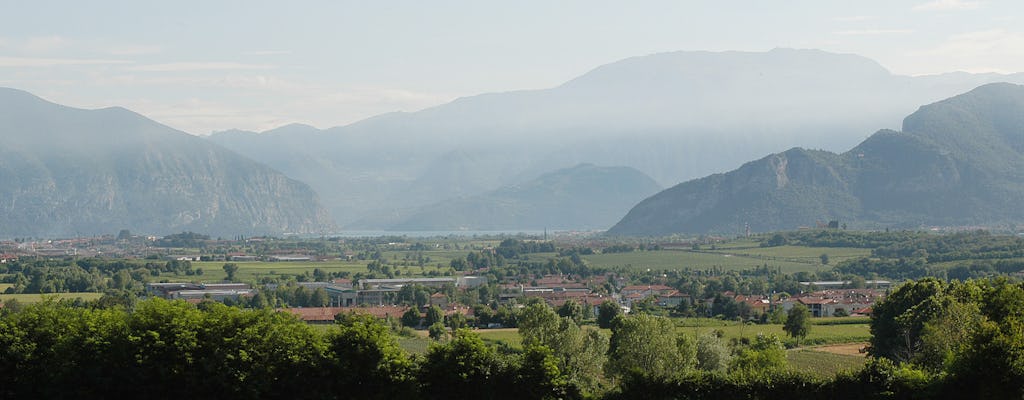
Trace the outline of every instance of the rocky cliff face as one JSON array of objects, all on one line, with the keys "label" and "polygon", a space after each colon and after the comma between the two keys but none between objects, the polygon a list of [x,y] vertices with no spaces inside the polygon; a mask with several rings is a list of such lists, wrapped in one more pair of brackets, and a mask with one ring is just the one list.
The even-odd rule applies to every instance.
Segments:
[{"label": "rocky cliff face", "polygon": [[81,110],[49,103],[22,91],[3,88],[0,92],[0,145],[4,150],[0,162],[0,236],[39,236],[46,237],[109,233],[122,229],[159,234],[188,230],[216,235],[302,233],[320,233],[334,229],[331,219],[309,187],[269,168],[202,139],[169,128],[124,109]]}]

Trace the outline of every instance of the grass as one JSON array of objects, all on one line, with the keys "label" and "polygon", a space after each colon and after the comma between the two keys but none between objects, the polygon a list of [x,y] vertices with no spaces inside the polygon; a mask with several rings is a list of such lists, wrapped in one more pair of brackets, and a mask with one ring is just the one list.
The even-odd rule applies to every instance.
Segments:
[{"label": "grass", "polygon": [[785,260],[771,260],[733,254],[726,252],[698,252],[686,250],[662,250],[660,251],[638,251],[627,253],[599,254],[582,256],[591,267],[602,268],[622,268],[635,271],[652,270],[705,270],[717,268],[727,271],[736,270],[747,270],[762,266],[767,264],[771,268],[781,269],[784,273],[790,273],[804,271],[816,271],[830,267],[810,263]]},{"label": "grass", "polygon": [[[762,325],[753,325],[741,324],[736,322],[702,318],[703,319],[685,319],[677,320],[679,325],[677,332],[684,334],[697,336],[721,330],[723,334],[723,339],[727,341],[744,338],[753,339],[759,334],[773,334],[785,341],[790,340],[783,330],[781,325],[770,324]],[[861,323],[822,325],[812,325],[806,338],[802,340],[801,345],[816,345],[867,342],[870,338],[868,323]],[[476,331],[485,342],[493,344],[506,344],[516,348],[521,346],[521,339],[516,329],[492,329]],[[606,334],[610,335],[610,330],[603,330]]]},{"label": "grass", "polygon": [[808,349],[795,349],[787,352],[787,358],[790,368],[797,371],[806,372],[823,377],[831,377],[842,371],[850,371],[862,369],[868,359],[864,356],[843,355]]},{"label": "grass", "polygon": [[785,261],[809,264],[820,264],[820,257],[823,253],[828,255],[830,264],[837,263],[846,259],[866,257],[871,255],[871,249],[853,248],[815,247],[794,246],[762,247],[731,249],[708,250],[711,252],[756,258],[765,261]]},{"label": "grass", "polygon": [[[737,241],[715,246],[715,250],[705,245],[700,251],[686,250],[637,251],[626,253],[616,253],[587,255],[582,257],[593,267],[606,268],[624,268],[628,270],[705,270],[713,268],[719,268],[726,271],[750,269],[766,265],[771,268],[787,273],[824,270],[841,261],[870,255],[870,249],[785,246],[762,248],[756,242],[746,241]],[[828,254],[830,265],[821,265],[821,254]]]},{"label": "grass", "polygon": [[505,328],[501,329],[481,329],[475,331],[485,343],[496,345],[507,345],[514,348],[519,348],[522,346],[521,339],[517,329],[513,328]]},{"label": "grass", "polygon": [[[861,342],[871,339],[868,324],[863,324],[819,325],[811,326],[807,337],[802,340],[801,344],[831,344]],[[722,331],[724,340],[748,338],[749,339],[755,338],[758,334],[773,334],[785,341],[788,337],[780,325],[771,324],[761,325],[750,325],[734,323],[730,324],[712,324],[696,326],[683,326],[678,328],[678,332],[697,335],[701,335],[718,330]]]},{"label": "grass", "polygon": [[396,339],[400,347],[411,354],[425,354],[429,348],[430,344],[433,342],[431,339],[422,337],[412,337],[398,336]]},{"label": "grass", "polygon": [[[318,268],[326,272],[348,272],[352,274],[359,272],[366,273],[369,261],[359,260],[358,261],[292,262],[233,262],[240,267],[236,274],[236,280],[243,281],[259,281],[261,277],[286,275],[299,275],[312,272]],[[192,267],[197,268],[202,268],[204,274],[191,276],[167,276],[179,279],[211,282],[223,280],[227,277],[223,269],[224,262],[193,262]],[[410,266],[390,267],[402,271],[401,276],[421,276],[426,272],[437,270],[443,272],[449,270],[446,262],[442,268],[437,268],[433,262],[422,269],[418,266]]]},{"label": "grass", "polygon": [[67,299],[72,300],[76,298],[80,298],[83,300],[95,300],[102,297],[104,293],[90,293],[85,292],[81,293],[58,293],[36,294],[0,294],[0,303],[10,299],[14,299],[21,303],[36,303],[48,298],[61,299]]}]

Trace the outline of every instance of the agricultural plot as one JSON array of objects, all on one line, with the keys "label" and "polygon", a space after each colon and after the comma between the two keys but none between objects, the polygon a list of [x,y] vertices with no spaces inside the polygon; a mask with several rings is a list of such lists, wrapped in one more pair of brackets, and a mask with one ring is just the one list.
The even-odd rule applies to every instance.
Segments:
[{"label": "agricultural plot", "polygon": [[[864,342],[870,340],[870,333],[868,324],[818,325],[812,325],[809,334],[800,344],[804,345],[814,345]],[[744,338],[751,339],[760,334],[773,334],[784,340],[788,340],[788,338],[780,325],[769,324],[763,325],[734,324],[730,325],[718,324],[707,324],[709,325],[679,327],[678,331],[683,333],[701,335],[720,330],[723,334],[723,338],[727,340]]]},{"label": "agricultural plot", "polygon": [[855,371],[863,368],[866,363],[867,359],[864,355],[837,354],[812,348],[813,349],[794,349],[787,352],[787,360],[791,369],[797,371],[810,373],[822,377],[831,377],[842,371]]},{"label": "agricultural plot", "polygon": [[816,263],[779,259],[765,259],[741,255],[731,254],[727,252],[705,252],[663,250],[659,251],[638,251],[626,253],[598,254],[582,256],[591,267],[612,269],[621,268],[634,271],[653,270],[707,270],[716,268],[727,271],[734,270],[748,270],[766,265],[770,268],[780,269],[785,273],[790,273],[804,271],[815,271],[829,267]]},{"label": "agricultural plot", "polygon": [[[789,340],[782,328],[782,325],[750,325],[733,322],[710,319],[701,319],[695,324],[691,319],[682,320],[682,326],[677,328],[677,333],[695,336],[711,333],[721,329],[725,341],[755,338],[759,334],[774,334],[784,341]],[[805,346],[816,345],[854,343],[867,342],[870,338],[868,323],[857,323],[855,324],[819,325],[812,325],[808,336],[800,343]],[[485,342],[497,344],[503,343],[518,348],[522,343],[517,329],[482,329],[476,331]],[[601,330],[607,334],[611,334],[610,330]]]},{"label": "agricultural plot", "polygon": [[[789,273],[827,269],[839,262],[849,259],[870,256],[870,249],[788,246],[761,248],[756,242],[738,241],[717,245],[712,250],[708,245],[697,251],[691,250],[637,251],[626,253],[596,254],[582,257],[593,267],[602,268],[624,268],[628,270],[703,270],[718,268],[726,271],[750,269],[766,265],[770,268],[780,269],[784,273]],[[829,265],[821,265],[821,254],[828,254]]]},{"label": "agricultural plot", "polygon": [[821,254],[827,254],[831,265],[847,259],[871,256],[871,250],[862,248],[814,247],[792,246],[779,246],[777,247],[753,247],[709,250],[708,252],[753,258],[767,262],[781,261],[810,264],[821,264]]},{"label": "agricultural plot", "polygon": [[102,297],[104,293],[93,293],[84,292],[80,293],[58,293],[36,294],[0,294],[0,303],[10,299],[14,299],[21,303],[35,303],[40,302],[46,299],[51,298],[58,300],[64,299],[73,300],[77,298],[84,300],[95,300]]},{"label": "agricultural plot", "polygon": [[[357,261],[298,262],[234,262],[240,267],[236,274],[236,280],[256,282],[263,277],[271,277],[283,275],[300,275],[306,273],[311,273],[317,268],[329,273],[333,272],[366,273],[369,261],[359,260]],[[175,278],[184,278],[188,280],[217,281],[225,279],[226,275],[223,269],[224,262],[192,262],[193,268],[203,268],[203,275],[186,277],[179,276]],[[418,266],[392,266],[394,270],[401,271],[401,276],[421,276],[432,271],[444,272],[448,270],[447,264],[440,268],[432,265],[427,265],[422,268]]]}]

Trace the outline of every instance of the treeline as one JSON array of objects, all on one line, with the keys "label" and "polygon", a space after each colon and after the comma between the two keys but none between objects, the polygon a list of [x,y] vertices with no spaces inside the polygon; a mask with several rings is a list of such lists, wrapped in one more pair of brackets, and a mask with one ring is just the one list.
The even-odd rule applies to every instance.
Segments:
[{"label": "treeline", "polygon": [[163,262],[148,260],[134,261],[93,258],[69,259],[32,259],[26,258],[3,265],[0,269],[5,275],[2,282],[13,284],[5,292],[9,294],[28,293],[102,292],[110,290],[125,290],[138,295],[142,295],[145,282],[166,273],[188,276],[204,274],[201,269],[193,268],[190,262],[174,260]]},{"label": "treeline", "polygon": [[144,300],[131,307],[76,306],[52,301],[32,305],[5,307],[0,313],[0,398],[126,398],[144,393],[147,398],[445,399],[450,398],[514,399],[575,398],[644,399],[822,399],[1019,398],[1022,394],[1024,347],[1024,288],[1001,281],[946,284],[928,279],[899,287],[881,306],[872,324],[872,359],[864,369],[824,378],[790,370],[779,338],[768,336],[727,344],[713,333],[694,338],[677,330],[672,320],[647,314],[604,316],[612,334],[583,325],[539,302],[529,304],[518,315],[522,349],[487,345],[473,331],[459,330],[441,336],[424,354],[412,355],[401,349],[388,322],[364,315],[340,314],[334,330],[315,330],[289,314],[263,310],[244,310],[211,302],[194,305],[157,299]]},{"label": "treeline", "polygon": [[785,245],[792,245],[812,247],[830,247],[877,248],[892,245],[896,243],[906,242],[937,235],[914,231],[890,231],[880,232],[852,231],[833,229],[818,229],[814,230],[780,232],[764,236],[760,243],[762,247],[769,247]]},{"label": "treeline", "polygon": [[663,376],[652,370],[637,369],[622,376],[620,386],[608,398],[636,399],[900,399],[1022,398],[1024,392],[1024,285],[1003,279],[944,282],[936,279],[926,279],[901,285],[875,307],[870,326],[872,336],[869,352],[872,357],[863,370],[841,373],[833,377],[814,377],[782,369],[734,373],[685,372]]},{"label": "treeline", "polygon": [[75,307],[51,301],[15,309],[5,308],[0,319],[0,398],[130,398],[143,394],[148,398],[176,398],[421,399],[481,398],[507,399],[578,398],[580,393],[557,368],[551,350],[534,346],[522,351],[502,350],[485,345],[479,337],[468,331],[457,331],[451,338],[433,345],[424,355],[411,356],[400,348],[387,323],[367,315],[338,315],[338,329],[323,334],[286,313],[263,310],[244,310],[210,302],[196,305],[153,299],[140,302],[132,309]]}]

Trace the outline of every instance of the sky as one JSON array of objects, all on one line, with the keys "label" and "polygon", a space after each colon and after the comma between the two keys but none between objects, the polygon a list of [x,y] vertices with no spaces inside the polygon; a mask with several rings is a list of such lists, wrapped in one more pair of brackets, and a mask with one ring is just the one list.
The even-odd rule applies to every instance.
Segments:
[{"label": "sky", "polygon": [[602,1],[598,0],[524,1],[255,1],[92,1],[0,0],[0,86],[25,90],[51,101],[80,108],[125,107],[180,130],[199,135],[230,129],[262,131],[296,122],[327,129],[393,111],[415,111],[476,94],[554,87],[599,66],[626,58],[670,51],[766,51],[776,47],[817,49],[868,56],[896,74],[921,75],[957,71],[1010,73],[1024,70],[1024,3],[1016,0],[766,1]]}]

